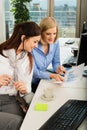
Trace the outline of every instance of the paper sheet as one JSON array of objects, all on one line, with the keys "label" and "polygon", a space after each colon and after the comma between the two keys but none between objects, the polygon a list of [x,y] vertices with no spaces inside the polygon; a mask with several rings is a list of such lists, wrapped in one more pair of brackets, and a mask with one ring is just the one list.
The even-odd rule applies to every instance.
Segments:
[{"label": "paper sheet", "polygon": [[84,63],[77,66],[73,67],[66,72],[65,77],[65,81],[63,82],[59,81],[55,81],[55,83],[61,84],[66,82],[79,80],[83,77],[82,76],[84,68],[84,64]]},{"label": "paper sheet", "polygon": [[81,64],[72,68],[66,72],[65,77],[65,82],[69,81],[80,80],[82,77],[83,72],[84,68],[84,64],[85,63]]}]

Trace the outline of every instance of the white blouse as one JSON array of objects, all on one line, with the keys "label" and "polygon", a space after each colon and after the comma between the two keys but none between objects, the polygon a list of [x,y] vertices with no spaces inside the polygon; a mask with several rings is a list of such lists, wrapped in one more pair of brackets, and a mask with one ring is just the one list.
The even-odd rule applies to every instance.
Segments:
[{"label": "white blouse", "polygon": [[[28,57],[27,52],[23,52],[17,55],[16,54],[14,49],[10,49],[10,50],[3,51],[3,54],[9,58],[3,57],[5,56],[0,55],[0,75],[5,74],[7,74],[13,77],[11,78],[16,81],[18,80],[19,81],[24,81],[26,83],[27,93],[31,92],[31,83],[33,71],[33,68],[30,74],[30,62]],[[4,86],[0,87],[0,94],[4,94],[15,95],[17,94],[17,92],[15,88],[12,84],[12,81],[8,86]]]}]

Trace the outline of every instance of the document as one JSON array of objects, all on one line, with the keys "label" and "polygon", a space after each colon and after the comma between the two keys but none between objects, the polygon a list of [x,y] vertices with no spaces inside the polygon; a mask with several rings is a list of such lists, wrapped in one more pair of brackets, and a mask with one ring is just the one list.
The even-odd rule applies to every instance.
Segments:
[{"label": "document", "polygon": [[82,77],[83,72],[84,68],[84,64],[84,63],[77,66],[73,67],[66,72],[65,77],[65,82],[77,80],[80,80]]},{"label": "document", "polygon": [[84,63],[77,66],[70,68],[72,69],[67,70],[67,71],[64,77],[65,77],[65,78],[64,82],[59,81],[55,81],[55,83],[61,84],[66,82],[79,80],[83,77],[82,76],[84,68],[84,64]]}]

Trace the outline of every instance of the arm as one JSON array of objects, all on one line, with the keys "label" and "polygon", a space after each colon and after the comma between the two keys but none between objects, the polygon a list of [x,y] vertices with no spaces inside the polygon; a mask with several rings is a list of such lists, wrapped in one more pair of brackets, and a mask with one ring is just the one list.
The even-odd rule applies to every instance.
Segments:
[{"label": "arm", "polygon": [[38,68],[37,64],[34,63],[34,71],[33,72],[34,78],[45,79],[50,79],[50,72],[46,71],[46,68],[45,70],[41,69],[40,71],[40,68]]},{"label": "arm", "polygon": [[21,72],[21,73],[18,74],[18,81],[15,82],[14,85],[17,91],[18,91],[22,94],[26,94],[31,92],[31,85],[32,75],[32,71],[29,75],[28,69],[27,72],[25,74]]},{"label": "arm", "polygon": [[55,44],[53,49],[53,53],[54,55],[53,54],[52,65],[54,70],[56,73],[56,69],[60,66],[60,48],[58,40],[56,43],[53,44]]},{"label": "arm", "polygon": [[60,65],[60,47],[58,42],[56,42],[55,45],[55,50],[54,48],[55,51],[54,56],[52,62],[53,67],[55,72],[59,74],[62,74],[66,72],[65,68],[64,67]]},{"label": "arm", "polygon": [[39,75],[40,76],[41,74],[41,77],[38,78],[42,79],[41,78],[43,79],[42,77],[44,77],[44,79],[56,79],[54,80],[59,81],[64,81],[64,77],[63,77],[60,75],[55,73],[51,73],[46,71],[42,71],[44,72],[38,70],[38,67],[37,69],[35,64],[35,68],[36,68],[34,72],[34,77],[37,77]]},{"label": "arm", "polygon": [[[56,75],[57,74],[54,74],[55,76],[51,75],[53,76],[50,76],[51,73],[47,71],[46,71],[49,64],[52,63],[55,70],[60,64],[60,55],[58,54],[60,54],[58,50],[59,50],[59,43],[55,43],[55,44],[50,45],[50,49],[48,55],[45,55],[41,49],[42,48],[35,48],[33,51],[33,55],[35,63],[34,64],[34,74],[33,78],[35,79],[39,78],[40,79],[47,79],[54,78]],[[58,75],[57,76],[58,78]]]},{"label": "arm", "polygon": [[17,73],[18,79],[14,84],[14,85],[16,89],[17,90],[21,93],[23,94],[27,94],[27,93],[31,92],[31,83],[33,72],[33,67],[31,73],[29,72],[30,70],[30,62],[28,57],[26,55],[26,57],[22,59],[19,61],[18,62],[16,68],[17,66]]}]

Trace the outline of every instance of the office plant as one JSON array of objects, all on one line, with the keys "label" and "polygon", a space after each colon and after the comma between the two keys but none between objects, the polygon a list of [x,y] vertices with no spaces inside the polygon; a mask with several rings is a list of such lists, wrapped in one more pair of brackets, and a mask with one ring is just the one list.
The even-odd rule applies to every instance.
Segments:
[{"label": "office plant", "polygon": [[15,21],[15,24],[25,22],[29,20],[30,18],[29,10],[26,5],[28,4],[26,3],[28,3],[33,0],[10,0],[12,8],[11,9],[12,14],[13,13]]}]

